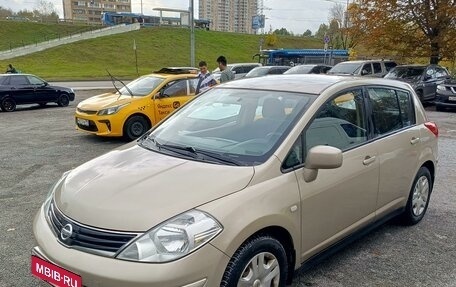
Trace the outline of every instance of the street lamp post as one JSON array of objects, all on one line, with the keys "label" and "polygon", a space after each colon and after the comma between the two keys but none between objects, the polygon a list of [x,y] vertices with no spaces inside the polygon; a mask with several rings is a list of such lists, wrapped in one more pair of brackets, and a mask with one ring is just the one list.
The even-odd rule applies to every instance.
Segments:
[{"label": "street lamp post", "polygon": [[190,39],[190,55],[191,67],[195,67],[195,45],[194,26],[194,0],[188,0],[190,1],[189,5],[190,5],[189,9],[189,13],[190,17],[189,18],[191,34]]}]

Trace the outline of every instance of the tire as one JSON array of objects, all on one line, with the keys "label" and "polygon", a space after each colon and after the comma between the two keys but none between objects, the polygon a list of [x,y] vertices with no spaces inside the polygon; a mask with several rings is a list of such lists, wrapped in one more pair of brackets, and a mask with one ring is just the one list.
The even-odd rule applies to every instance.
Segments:
[{"label": "tire", "polygon": [[405,211],[401,214],[400,218],[400,222],[406,225],[412,225],[416,224],[421,221],[425,214],[427,210],[430,198],[432,192],[433,184],[431,175],[429,171],[426,167],[421,167],[418,172],[415,178],[410,192]]},{"label": "tire", "polygon": [[16,110],[16,103],[14,99],[8,97],[8,98],[3,99],[1,103],[1,107],[2,111],[7,112],[12,112]]},{"label": "tire", "polygon": [[148,121],[142,116],[133,116],[127,120],[124,126],[124,130],[123,131],[125,139],[130,140],[130,141],[136,139],[142,135],[147,131],[151,128],[150,127]]},{"label": "tire", "polygon": [[61,107],[65,107],[69,105],[70,99],[69,101],[69,96],[66,94],[61,94],[58,99],[57,102],[57,104]]},{"label": "tire", "polygon": [[287,257],[285,249],[277,239],[267,235],[263,235],[252,238],[241,246],[232,257],[225,271],[220,287],[255,286],[285,287],[286,283],[288,268]]}]

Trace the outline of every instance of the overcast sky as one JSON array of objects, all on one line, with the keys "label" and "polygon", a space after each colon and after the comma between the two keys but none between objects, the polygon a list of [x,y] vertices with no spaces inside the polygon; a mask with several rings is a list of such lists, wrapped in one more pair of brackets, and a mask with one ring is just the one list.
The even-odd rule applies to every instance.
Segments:
[{"label": "overcast sky", "polygon": [[[321,23],[328,23],[329,9],[338,3],[346,6],[346,0],[263,0],[264,6],[264,15],[266,15],[265,28],[266,33],[271,27],[272,30],[284,28],[296,34],[303,34],[308,28],[314,35]],[[152,8],[171,8],[187,10],[189,6],[190,0],[132,0],[132,8],[133,12],[141,12],[141,2],[144,15],[159,15]],[[32,10],[37,7],[39,0],[0,0],[0,6],[11,9],[14,11],[18,11],[22,9]],[[60,17],[63,17],[63,9],[62,0],[44,0],[53,3]],[[196,17],[197,19],[198,0],[194,0]]]}]

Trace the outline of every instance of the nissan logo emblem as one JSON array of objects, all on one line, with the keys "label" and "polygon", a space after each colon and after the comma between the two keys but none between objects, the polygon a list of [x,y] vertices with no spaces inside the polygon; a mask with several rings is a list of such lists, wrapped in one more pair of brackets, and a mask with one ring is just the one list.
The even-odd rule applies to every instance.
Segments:
[{"label": "nissan logo emblem", "polygon": [[64,241],[70,238],[73,232],[73,228],[71,224],[67,224],[61,229],[60,236],[63,241]]}]

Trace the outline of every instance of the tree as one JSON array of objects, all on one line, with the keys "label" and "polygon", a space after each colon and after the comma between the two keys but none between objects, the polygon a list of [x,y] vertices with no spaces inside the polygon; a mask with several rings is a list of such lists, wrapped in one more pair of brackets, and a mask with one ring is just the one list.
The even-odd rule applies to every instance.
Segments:
[{"label": "tree", "polygon": [[303,34],[304,37],[311,37],[312,35],[312,33],[308,28]]},{"label": "tree", "polygon": [[288,31],[287,30],[286,28],[283,28],[279,29],[274,30],[274,32],[273,33],[277,35],[290,35],[292,34]]},{"label": "tree", "polygon": [[378,52],[382,51],[395,52],[398,56],[407,57],[428,57],[431,64],[438,64],[439,61],[445,58],[450,59],[454,56],[454,48],[456,44],[456,0],[359,0],[357,5],[350,11],[351,15],[357,15],[351,19],[353,26],[353,30],[357,30],[365,34],[363,43],[370,49]]},{"label": "tree", "polygon": [[352,29],[351,19],[350,15],[352,15],[351,10],[353,5],[357,5],[352,3],[348,6],[337,4],[332,7],[330,11],[330,24],[327,33],[330,37],[332,43],[330,43],[333,47],[347,50],[356,47],[362,38],[362,33],[356,29]]},{"label": "tree", "polygon": [[35,10],[34,11],[34,15],[35,13],[37,18],[38,17],[44,20],[50,21],[51,20],[58,20],[58,15],[56,12],[55,6],[54,6],[53,2],[44,0],[40,0],[37,5]]},{"label": "tree", "polygon": [[325,24],[321,24],[315,35],[315,37],[322,40],[323,41],[325,35],[328,31],[329,30],[329,26]]},{"label": "tree", "polygon": [[1,6],[0,7],[0,18],[7,18],[5,17],[11,16],[13,15],[13,11],[10,9],[5,8]]}]

